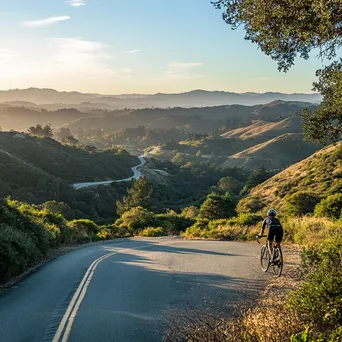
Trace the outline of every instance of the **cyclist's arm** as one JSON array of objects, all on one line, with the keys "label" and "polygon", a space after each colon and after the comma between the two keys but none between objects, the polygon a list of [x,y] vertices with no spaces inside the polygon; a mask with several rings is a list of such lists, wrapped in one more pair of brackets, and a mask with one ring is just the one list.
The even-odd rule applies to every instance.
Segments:
[{"label": "cyclist's arm", "polygon": [[262,224],[262,226],[259,236],[262,236],[264,234],[264,230],[265,230],[267,224],[266,219],[265,219]]}]

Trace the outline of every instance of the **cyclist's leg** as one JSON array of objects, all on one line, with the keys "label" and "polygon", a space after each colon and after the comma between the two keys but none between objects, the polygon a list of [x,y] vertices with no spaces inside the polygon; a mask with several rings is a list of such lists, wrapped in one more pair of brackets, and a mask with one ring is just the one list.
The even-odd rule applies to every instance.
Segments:
[{"label": "cyclist's leg", "polygon": [[271,226],[268,231],[267,241],[270,258],[271,263],[273,260],[273,244],[275,236],[275,232],[273,228]]}]

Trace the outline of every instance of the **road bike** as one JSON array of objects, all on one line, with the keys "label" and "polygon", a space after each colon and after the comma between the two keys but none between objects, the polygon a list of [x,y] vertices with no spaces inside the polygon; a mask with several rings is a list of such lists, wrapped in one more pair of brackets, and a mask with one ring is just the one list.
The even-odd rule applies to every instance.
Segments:
[{"label": "road bike", "polygon": [[[260,256],[261,267],[262,271],[266,272],[268,271],[270,267],[272,267],[274,275],[278,276],[279,278],[282,273],[283,267],[283,257],[281,247],[280,245],[274,242],[273,243],[273,254],[270,258],[270,255],[266,239],[266,243],[262,246]],[[265,236],[257,236],[257,241],[260,245],[260,241],[259,241],[261,237],[267,237]]]}]

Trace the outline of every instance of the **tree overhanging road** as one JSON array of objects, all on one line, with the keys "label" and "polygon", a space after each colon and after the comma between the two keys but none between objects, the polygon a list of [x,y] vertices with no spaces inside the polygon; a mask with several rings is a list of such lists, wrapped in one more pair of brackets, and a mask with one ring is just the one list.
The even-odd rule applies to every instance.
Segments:
[{"label": "tree overhanging road", "polygon": [[117,341],[146,342],[161,341],[165,328],[166,320],[164,314],[173,310],[209,306],[222,310],[234,301],[249,296],[257,296],[265,284],[265,276],[259,269],[259,245],[228,242],[187,241],[176,238],[161,238],[159,239],[137,239],[107,243],[88,247],[69,253],[54,260],[0,296],[0,342],[43,341]]}]

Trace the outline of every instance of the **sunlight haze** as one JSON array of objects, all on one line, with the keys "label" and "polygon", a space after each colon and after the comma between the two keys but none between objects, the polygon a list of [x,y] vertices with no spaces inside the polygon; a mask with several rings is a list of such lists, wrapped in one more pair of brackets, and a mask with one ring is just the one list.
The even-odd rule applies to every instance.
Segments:
[{"label": "sunlight haze", "polygon": [[16,0],[1,2],[0,89],[37,87],[71,91],[91,92],[108,94],[123,93],[135,93],[182,92],[194,89],[221,90],[237,92],[253,91],[258,92],[274,91],[287,92],[310,92],[313,72],[322,65],[314,56],[308,61],[299,61],[288,74],[279,73],[275,62],[258,51],[256,46],[243,40],[243,32],[231,30],[222,20],[220,11],[215,10],[209,0],[199,0],[147,1],[135,0],[127,2],[115,0],[48,0]]}]

